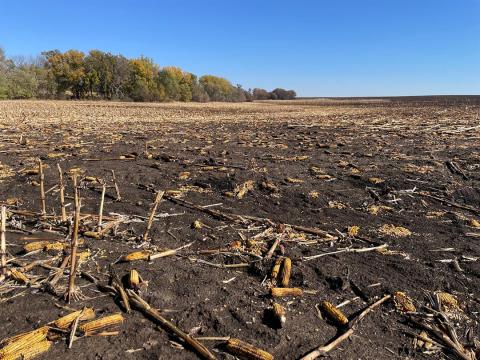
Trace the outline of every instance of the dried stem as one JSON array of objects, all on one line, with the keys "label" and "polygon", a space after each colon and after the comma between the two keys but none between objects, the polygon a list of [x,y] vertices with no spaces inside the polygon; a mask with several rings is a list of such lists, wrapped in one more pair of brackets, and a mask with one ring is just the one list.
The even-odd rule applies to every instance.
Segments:
[{"label": "dried stem", "polygon": [[44,215],[46,214],[46,203],[45,199],[44,180],[43,165],[41,159],[38,160],[39,166],[39,170],[40,190],[41,210],[41,214]]},{"label": "dried stem", "polygon": [[60,196],[61,214],[61,221],[64,222],[67,220],[66,210],[65,205],[65,187],[64,183],[62,170],[59,164],[57,164],[57,167],[59,175]]},{"label": "dried stem", "polygon": [[158,191],[156,195],[155,201],[152,208],[151,213],[148,220],[147,225],[143,238],[144,241],[147,241],[149,232],[152,225],[153,221],[158,205],[160,202],[164,194],[164,191]]},{"label": "dried stem", "polygon": [[[76,256],[78,244],[78,233],[80,216],[80,212],[81,202],[78,198],[78,192],[75,185],[75,202],[76,206],[75,210],[73,231],[71,243],[70,263],[69,286],[68,285],[67,301],[70,303],[73,294],[75,290],[74,285],[77,261]],[[76,186],[76,177],[75,175],[74,180]]]},{"label": "dried stem", "polygon": [[138,309],[146,315],[151,317],[164,327],[168,331],[176,335],[180,338],[193,349],[194,349],[201,358],[209,360],[215,360],[216,358],[206,347],[197,340],[192,337],[180,329],[172,323],[166,319],[162,317],[158,311],[152,307],[138,295],[134,291],[127,289],[128,296],[129,296],[132,304]]},{"label": "dried stem", "polygon": [[355,319],[350,322],[350,328],[325,346],[321,346],[304,356],[299,360],[311,360],[315,359],[320,356],[323,356],[337,347],[344,341],[350,337],[353,333],[356,325],[370,312],[374,309],[382,304],[391,298],[391,295],[387,295],[382,298],[376,302],[370,305],[361,312]]},{"label": "dried stem", "polygon": [[6,207],[2,205],[1,212],[1,219],[0,238],[0,242],[1,264],[1,270],[2,268],[1,274],[6,275],[7,269],[7,262],[6,241]]},{"label": "dried stem", "polygon": [[114,170],[113,169],[111,170],[112,176],[112,181],[113,181],[116,193],[116,201],[120,201],[121,199],[121,197],[119,189],[116,178]]},{"label": "dried stem", "polygon": [[100,206],[99,210],[98,223],[98,231],[99,233],[102,229],[103,212],[105,195],[106,189],[106,185],[104,182],[103,184],[101,198]]}]

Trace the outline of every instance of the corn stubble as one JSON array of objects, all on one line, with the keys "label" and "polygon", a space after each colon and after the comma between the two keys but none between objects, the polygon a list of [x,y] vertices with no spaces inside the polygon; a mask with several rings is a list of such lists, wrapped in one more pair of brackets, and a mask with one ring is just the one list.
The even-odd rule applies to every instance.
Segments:
[{"label": "corn stubble", "polygon": [[[120,313],[94,320],[95,316],[93,309],[88,308],[73,312],[39,329],[7,339],[0,343],[0,359],[30,359],[51,349],[53,340],[68,332],[75,322],[83,321],[78,328],[79,333],[88,336],[114,333],[109,330],[116,329],[124,320]],[[211,119],[212,113],[221,111],[225,105],[207,104],[198,107],[194,104],[179,105],[175,104],[136,106],[121,105],[126,115],[120,119],[115,118],[116,113],[106,106],[102,110],[101,121],[109,119],[115,126],[115,132],[125,131],[126,135],[131,127],[139,130],[137,122],[124,121],[127,117],[142,119],[142,131],[150,127],[155,128],[160,121],[178,120],[178,109],[199,121]],[[290,304],[290,299],[281,299],[288,297],[298,297],[312,292],[291,286],[292,260],[284,255],[288,253],[291,239],[280,245],[275,255],[281,252],[282,256],[277,258],[271,272],[271,286],[270,293],[276,302],[272,303],[271,310],[278,323],[285,324],[286,318],[286,309],[280,304]],[[254,180],[237,183],[232,192],[223,194],[233,197],[228,202],[241,203],[241,199],[247,202],[261,191],[273,199],[285,196],[284,187],[287,186],[291,189],[302,188],[309,183],[305,173],[299,172],[292,177],[284,177],[282,182],[275,184],[268,180],[258,183],[258,190]],[[127,292],[136,306],[142,311],[155,319],[170,331],[188,341],[195,340],[164,318],[141,299],[137,298],[145,283],[136,270],[130,270],[126,278],[126,286],[133,290]],[[271,122],[271,111],[278,111],[280,119],[291,123],[295,116],[294,107],[276,107],[273,102],[266,105],[258,104],[244,106],[257,112],[252,116],[252,123]],[[238,357],[248,359],[273,359],[271,354],[239,339],[231,338],[226,345],[227,350]],[[372,185],[390,184],[390,178],[381,178],[371,172],[372,168],[356,168],[346,151],[341,156],[346,175],[367,181]],[[324,314],[338,327],[341,336],[353,333],[356,324],[355,317],[350,320],[330,302],[325,301],[320,304]],[[31,179],[40,190],[40,213],[44,215],[43,220],[55,215],[45,215],[45,195],[49,195],[50,189],[45,194],[43,168],[47,166],[42,164],[40,160],[39,166],[29,169],[30,164],[24,165],[28,167],[18,172],[25,176],[35,176],[35,180]],[[392,224],[386,224],[377,229],[377,235],[398,238],[399,244],[409,236],[416,237],[415,233],[406,228]],[[35,241],[24,246],[25,253],[45,250],[54,251],[66,251],[69,244],[61,241]],[[91,135],[98,132],[99,128],[91,120],[93,116],[87,116],[88,122],[77,114],[87,114],[83,108],[69,112],[73,118],[72,122],[78,122],[82,128],[82,135],[86,139]],[[175,249],[160,253],[149,251],[136,251],[121,257],[119,261],[128,262],[139,260],[148,261],[175,254]],[[417,312],[414,301],[404,292],[396,292],[393,297],[395,307],[407,317]],[[442,309],[445,313],[461,311],[458,299],[449,293],[439,292],[435,294]],[[82,232],[83,235],[100,240],[106,233],[105,231],[111,223],[102,224],[103,208],[101,204],[95,227]],[[58,124],[57,116],[52,116],[51,105],[36,101],[34,110],[39,112],[48,126]],[[8,268],[7,276],[16,282],[16,288],[20,284],[27,285],[31,281],[23,268]],[[316,169],[312,164],[310,176],[314,179],[330,181],[343,179],[336,174],[326,174],[319,165]],[[381,201],[375,201],[374,205],[365,205],[365,212],[375,216],[385,212],[393,212],[396,207],[394,202],[391,207],[378,205]],[[434,166],[422,166],[407,164],[402,170],[412,174],[429,174],[439,170]],[[157,192],[157,198],[151,209],[149,220],[143,236],[143,240],[150,241],[149,233],[161,196]],[[67,220],[64,196],[64,187],[61,168],[59,166],[62,222]],[[90,184],[103,184],[102,200],[105,194],[105,185],[92,176],[84,176],[86,171],[78,169],[68,174],[84,174],[82,179]],[[275,156],[275,161],[302,161],[310,159],[308,155]],[[243,114],[239,107],[225,115],[214,115],[231,121]],[[328,206],[335,209],[349,209],[348,201],[329,201]],[[190,343],[201,354],[206,358],[215,358],[202,344]],[[307,188],[308,200],[313,202],[324,197],[323,191],[311,191]],[[360,237],[359,226],[343,227],[350,238]],[[189,191],[185,185],[179,190],[165,191],[166,195],[182,197]],[[200,166],[200,172],[215,171],[230,171],[224,166]],[[181,172],[178,177],[184,182],[197,176],[196,170]],[[322,356],[334,349],[337,342],[328,344],[320,348],[318,353]],[[288,149],[289,145],[283,143],[269,144],[262,138],[261,147],[273,145],[280,149]],[[113,169],[111,172],[117,200],[121,200],[118,184]],[[82,155],[82,142],[75,144],[64,144],[66,149],[75,149]],[[192,226],[200,232],[207,232],[209,227],[198,221]],[[428,339],[417,342],[422,349],[430,350],[432,343]],[[478,220],[467,219],[471,231],[480,228]],[[325,118],[324,126],[338,126],[338,116],[334,121]],[[73,255],[73,263],[78,257],[79,262],[87,258],[88,252]],[[312,116],[324,115],[327,110],[311,108]],[[67,153],[47,153],[47,158],[54,159],[62,157]],[[349,115],[370,113],[361,109],[349,109]],[[146,145],[144,156],[147,160],[155,156]],[[120,156],[115,155],[115,159],[134,159],[136,155],[127,154]],[[211,150],[207,147],[195,149],[205,156]],[[246,241],[248,250],[252,255],[255,242]],[[116,138],[117,134],[108,134],[108,129],[106,135],[112,137],[112,145],[123,136]],[[335,146],[316,143],[316,147],[325,149]],[[61,109],[77,108],[77,105],[61,105]],[[367,125],[384,131],[384,127],[379,127],[369,121]],[[240,241],[240,245],[235,251],[244,251],[246,246]],[[439,118],[439,126],[452,125]],[[7,198],[7,206],[19,206],[18,201],[10,203]],[[54,334],[49,331],[48,326],[61,330]],[[435,127],[435,134],[441,135],[442,127]],[[33,144],[36,136],[32,133],[28,143]],[[368,225],[365,225],[365,232],[362,226],[362,235],[369,233]],[[21,138],[20,144],[27,145],[26,139]],[[304,108],[298,108],[300,113],[304,116]],[[247,140],[245,146],[254,147]],[[419,334],[427,338],[427,331]],[[59,267],[61,276],[65,267]],[[303,301],[308,302],[311,298],[306,296]],[[372,187],[377,190],[386,185]],[[260,251],[257,255],[264,256],[264,251]],[[165,170],[159,162],[158,169]],[[13,122],[9,124],[12,128],[17,124]],[[418,301],[419,312],[423,308]],[[303,126],[304,124],[292,124],[292,126]],[[16,109],[9,114],[16,114]],[[475,127],[467,131],[479,129]],[[416,196],[414,191],[410,197]],[[265,173],[270,169],[265,167]],[[12,120],[6,119],[7,124]],[[151,150],[155,149],[152,143]],[[210,214],[215,214],[213,209]],[[74,328],[71,333],[76,333]],[[311,106],[311,102],[305,104]],[[430,205],[424,202],[424,206]],[[364,120],[360,117],[359,122]]]}]

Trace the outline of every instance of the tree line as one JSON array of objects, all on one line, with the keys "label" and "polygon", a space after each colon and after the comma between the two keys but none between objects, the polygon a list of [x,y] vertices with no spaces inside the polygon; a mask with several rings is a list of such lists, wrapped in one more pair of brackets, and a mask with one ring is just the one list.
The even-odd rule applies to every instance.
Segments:
[{"label": "tree line", "polygon": [[56,50],[42,52],[40,56],[28,59],[23,57],[6,58],[4,51],[0,47],[0,99],[93,99],[143,101],[188,101],[205,102],[212,101],[237,102],[272,99],[292,99],[297,96],[293,90],[276,89],[270,92],[263,89],[244,90],[240,84],[235,86],[225,78],[212,75],[197,76],[178,67],[171,66],[161,67],[151,59],[143,56],[131,59],[99,50],[92,50],[87,54],[77,50],[70,50],[63,52]]}]

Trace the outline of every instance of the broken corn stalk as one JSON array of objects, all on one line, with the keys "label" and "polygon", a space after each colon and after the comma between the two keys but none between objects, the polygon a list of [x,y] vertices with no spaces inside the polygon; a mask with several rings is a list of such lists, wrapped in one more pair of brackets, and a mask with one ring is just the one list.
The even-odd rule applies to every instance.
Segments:
[{"label": "broken corn stalk", "polygon": [[292,296],[299,296],[303,295],[303,290],[299,288],[271,288],[270,290],[271,296],[275,297]]},{"label": "broken corn stalk", "polygon": [[321,304],[322,308],[327,316],[332,321],[338,326],[344,326],[348,324],[348,320],[346,316],[338,309],[331,303],[327,301],[323,301]]},{"label": "broken corn stalk", "polygon": [[273,356],[269,353],[254,346],[235,338],[232,338],[227,341],[226,347],[229,352],[242,358],[252,360],[273,360]]},{"label": "broken corn stalk", "polygon": [[62,329],[66,329],[70,327],[72,323],[76,320],[77,317],[81,315],[79,319],[80,321],[91,320],[95,318],[95,313],[93,309],[94,308],[85,308],[82,315],[82,310],[75,311],[62,317],[61,317],[53,322],[53,325],[58,328]]},{"label": "broken corn stalk", "polygon": [[81,331],[83,331],[86,336],[92,335],[99,331],[112,326],[118,325],[122,323],[124,319],[121,313],[117,313],[112,315],[103,317],[83,324],[79,327]]},{"label": "broken corn stalk", "polygon": [[281,285],[284,287],[288,287],[289,282],[290,278],[292,265],[291,260],[291,259],[287,257],[287,258],[284,259],[281,274]]},{"label": "broken corn stalk", "polygon": [[148,258],[149,261],[159,258],[165,257],[169,256],[174,255],[178,252],[176,251],[178,250],[172,249],[158,253],[154,254],[150,254]]}]

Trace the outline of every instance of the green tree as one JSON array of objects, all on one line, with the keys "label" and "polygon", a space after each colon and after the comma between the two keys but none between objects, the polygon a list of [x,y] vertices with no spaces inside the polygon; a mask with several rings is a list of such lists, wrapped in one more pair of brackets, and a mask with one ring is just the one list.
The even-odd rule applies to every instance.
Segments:
[{"label": "green tree", "polygon": [[71,92],[74,98],[80,99],[84,96],[88,88],[88,80],[86,76],[85,59],[84,53],[76,50],[69,50],[63,54],[57,50],[56,50],[43,53],[47,60],[48,68],[51,70],[57,84],[57,91],[58,95],[64,95],[67,91]]},{"label": "green tree", "polygon": [[165,95],[158,86],[158,78],[159,68],[151,59],[144,57],[130,60],[130,80],[128,86],[128,95],[135,101],[156,101],[164,99]]},{"label": "green tree", "polygon": [[166,100],[181,101],[187,102],[192,100],[193,89],[197,82],[197,78],[196,76],[177,67],[164,67],[159,73],[158,77],[159,87],[163,89],[165,94]]}]

